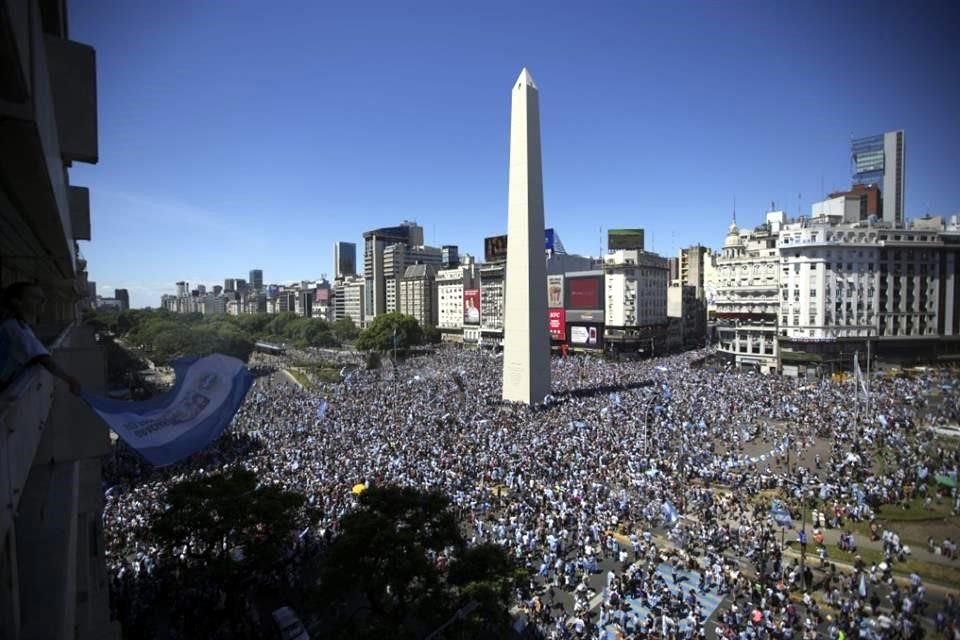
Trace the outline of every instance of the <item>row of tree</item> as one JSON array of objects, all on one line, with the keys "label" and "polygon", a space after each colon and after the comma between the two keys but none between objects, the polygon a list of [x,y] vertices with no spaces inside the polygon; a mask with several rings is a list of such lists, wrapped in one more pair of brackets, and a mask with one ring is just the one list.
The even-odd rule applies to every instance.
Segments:
[{"label": "row of tree", "polygon": [[137,309],[120,312],[109,309],[101,309],[88,314],[87,321],[96,328],[123,337],[128,345],[141,350],[159,364],[165,364],[180,355],[204,355],[216,352],[247,359],[257,341],[281,343],[301,347],[339,347],[354,341],[356,348],[363,351],[404,352],[414,346],[439,340],[439,335],[434,327],[422,328],[413,316],[394,313],[380,315],[362,333],[348,317],[331,323],[319,318],[303,318],[291,313],[206,317],[200,314],[176,314],[166,310]]},{"label": "row of tree", "polygon": [[[509,636],[510,621],[508,607],[516,588],[525,586],[525,573],[502,548],[494,545],[468,546],[449,500],[440,493],[397,487],[371,487],[359,496],[360,507],[342,518],[337,536],[292,564],[289,550],[300,534],[297,522],[315,521],[318,514],[310,513],[302,495],[259,482],[253,472],[237,471],[182,482],[169,488],[163,501],[165,506],[139,534],[165,553],[161,556],[173,565],[160,567],[161,577],[173,571],[193,585],[214,584],[224,593],[229,610],[217,613],[248,620],[243,604],[256,603],[266,610],[292,604],[312,628],[311,638],[420,638],[454,618],[453,638],[496,638]],[[215,630],[217,623],[201,606],[180,611],[175,621],[193,634]],[[160,610],[180,609],[186,603],[172,595],[169,601],[151,603]],[[175,562],[179,550],[185,550],[188,565]],[[294,576],[294,581],[266,579],[276,574]],[[124,631],[152,636],[149,629],[128,629]],[[257,629],[265,638],[270,629]]]}]

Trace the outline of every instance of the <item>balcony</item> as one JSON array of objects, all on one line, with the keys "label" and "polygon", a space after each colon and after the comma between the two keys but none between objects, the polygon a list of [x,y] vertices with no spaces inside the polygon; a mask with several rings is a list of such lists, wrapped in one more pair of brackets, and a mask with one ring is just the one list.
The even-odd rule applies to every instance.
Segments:
[{"label": "balcony", "polygon": [[[12,80],[4,85],[9,90],[0,96],[0,166],[9,198],[20,212],[9,220],[15,232],[3,236],[28,239],[32,251],[51,256],[51,270],[45,277],[71,277],[75,272],[73,217],[82,223],[85,216],[79,192],[74,195],[74,211],[71,207],[64,163],[72,161],[97,162],[97,141],[95,54],[91,47],[43,33],[39,12],[26,10],[25,4],[15,2],[6,5],[14,12],[10,15],[0,14],[0,40],[8,45],[0,47],[7,60],[0,64],[0,76]],[[19,246],[6,252],[15,255],[23,252],[25,247]],[[0,242],[0,251],[9,249],[4,242]],[[81,228],[81,236],[90,234]]]},{"label": "balcony", "polygon": [[[34,366],[24,372],[4,393],[0,401],[0,436],[4,444],[0,452],[0,493],[4,508],[0,509],[0,538],[12,524],[12,517],[17,510],[33,464],[46,465],[52,460],[60,462],[99,457],[109,453],[109,434],[101,420],[79,399],[71,395],[65,385],[39,366]],[[64,370],[81,380],[86,387],[101,392],[105,386],[105,360],[100,346],[96,344],[90,330],[69,326],[50,346],[51,354]]]}]

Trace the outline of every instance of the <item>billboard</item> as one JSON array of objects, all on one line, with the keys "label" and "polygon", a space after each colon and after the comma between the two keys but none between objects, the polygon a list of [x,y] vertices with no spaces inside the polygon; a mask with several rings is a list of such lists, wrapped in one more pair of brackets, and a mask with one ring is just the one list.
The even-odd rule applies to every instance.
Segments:
[{"label": "billboard", "polygon": [[644,230],[638,228],[634,229],[608,229],[608,251],[625,249],[630,250],[635,249],[644,250]]},{"label": "billboard", "polygon": [[569,343],[575,346],[593,348],[600,348],[602,345],[602,328],[597,325],[570,325],[570,334]]},{"label": "billboard", "polygon": [[505,260],[507,255],[507,235],[494,236],[485,238],[484,243],[484,249],[485,261],[489,262]]},{"label": "billboard", "polygon": [[318,287],[315,291],[315,296],[314,301],[322,305],[326,305],[329,301],[330,295],[330,290],[324,287],[322,288]]},{"label": "billboard", "polygon": [[480,289],[466,289],[464,292],[464,324],[469,324],[476,325],[480,324]]},{"label": "billboard", "polygon": [[552,340],[560,341],[564,341],[566,336],[564,308],[552,308],[548,310],[548,326],[550,335]]},{"label": "billboard", "polygon": [[[486,262],[499,261],[505,260],[507,255],[507,235],[501,235],[488,237],[484,239],[484,254]],[[555,231],[552,227],[545,230],[544,246],[546,251],[552,252],[556,249],[557,240]]]},{"label": "billboard", "polygon": [[599,310],[604,308],[603,301],[603,275],[590,275],[588,276],[566,277],[566,301],[565,308],[579,310]]},{"label": "billboard", "polygon": [[547,304],[548,308],[563,308],[563,285],[564,275],[547,275]]}]

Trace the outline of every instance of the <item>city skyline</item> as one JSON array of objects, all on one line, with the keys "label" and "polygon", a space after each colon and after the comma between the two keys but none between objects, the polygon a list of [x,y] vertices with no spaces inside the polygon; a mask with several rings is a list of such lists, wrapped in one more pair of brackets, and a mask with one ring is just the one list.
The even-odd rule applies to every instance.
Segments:
[{"label": "city skyline", "polygon": [[[176,7],[165,15],[152,5],[75,6],[72,35],[98,48],[101,157],[97,167],[74,167],[74,180],[90,188],[95,241],[81,244],[93,278],[106,289],[128,288],[132,307],[153,306],[177,279],[210,283],[261,264],[272,283],[331,275],[333,241],[360,242],[361,231],[411,218],[422,225],[427,245],[459,244],[461,252],[482,256],[482,238],[505,232],[508,112],[503,80],[525,64],[537,70],[538,84],[550,103],[542,115],[546,223],[566,238],[569,252],[599,255],[602,228],[645,227],[649,248],[665,256],[696,242],[718,249],[735,206],[741,224],[759,224],[771,201],[794,217],[831,192],[851,186],[850,139],[903,129],[908,139],[906,217],[955,214],[960,208],[960,186],[953,177],[950,152],[960,141],[952,116],[960,107],[960,92],[949,77],[958,55],[947,39],[958,13],[944,2],[913,9],[880,3],[867,10],[816,3],[791,10],[764,5],[606,8],[589,15],[576,7],[553,7],[534,36],[525,26],[544,16],[529,6],[505,22],[505,6],[492,5],[466,17],[441,5],[410,11],[385,5],[373,14],[342,7],[304,10],[296,21],[286,13],[264,15],[252,5]],[[264,26],[262,47],[247,52],[242,45],[255,27]],[[889,35],[896,46],[875,47]],[[859,52],[872,51],[867,65]]]}]

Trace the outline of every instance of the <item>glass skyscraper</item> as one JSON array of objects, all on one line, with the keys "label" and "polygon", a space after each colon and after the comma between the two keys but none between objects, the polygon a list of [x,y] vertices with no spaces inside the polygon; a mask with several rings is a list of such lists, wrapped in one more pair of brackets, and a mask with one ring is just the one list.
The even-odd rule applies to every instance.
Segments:
[{"label": "glass skyscraper", "polygon": [[904,222],[904,131],[895,131],[851,140],[852,181],[854,185],[876,185],[880,190],[882,202],[882,217],[885,222],[901,226]]}]

